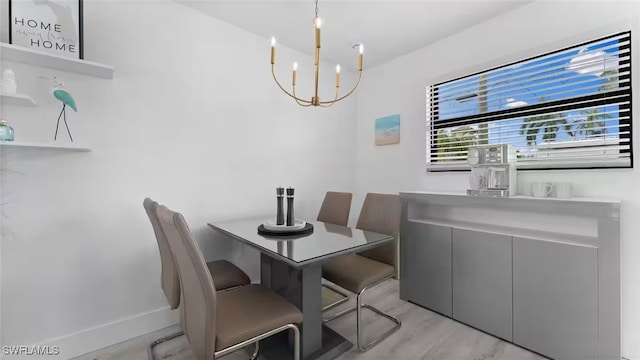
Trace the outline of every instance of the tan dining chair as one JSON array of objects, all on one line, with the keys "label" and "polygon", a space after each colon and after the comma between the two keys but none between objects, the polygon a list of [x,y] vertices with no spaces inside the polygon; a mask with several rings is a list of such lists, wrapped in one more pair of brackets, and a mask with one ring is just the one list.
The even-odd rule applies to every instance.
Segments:
[{"label": "tan dining chair", "polygon": [[[351,207],[352,197],[352,193],[342,192],[327,191],[317,217],[318,221],[344,226],[347,226]],[[322,311],[326,311],[348,301],[350,295],[330,284],[322,283],[322,302],[323,306]]]},{"label": "tan dining chair", "polygon": [[[178,308],[180,301],[180,287],[177,270],[167,240],[156,213],[156,208],[160,205],[149,198],[144,198],[143,205],[151,223],[157,242],[160,254],[161,264],[161,286],[164,292],[166,298],[172,310]],[[215,277],[217,289],[221,291],[249,284],[250,280],[248,276],[243,271],[233,264],[225,260],[218,260],[207,263],[207,267],[211,275]],[[159,344],[185,334],[181,331],[156,340],[151,343],[148,348],[148,355],[150,359],[154,360],[153,348]]]},{"label": "tan dining chair", "polygon": [[[167,238],[177,268],[181,294],[180,317],[180,324],[195,354],[196,360],[213,360],[255,343],[257,350],[259,340],[290,329],[293,333],[294,360],[300,360],[300,335],[297,325],[302,322],[303,316],[298,308],[275,293],[258,284],[252,284],[221,292],[216,292],[215,274],[211,275],[201,252],[182,215],[160,205],[156,210],[162,228]],[[257,357],[257,352],[251,358]]]},{"label": "tan dining chair", "polygon": [[[394,241],[390,243],[359,253],[340,257],[323,265],[322,273],[324,278],[356,294],[356,306],[337,313],[322,321],[326,323],[348,313],[356,311],[357,344],[360,351],[364,352],[392,334],[402,326],[400,320],[368,304],[363,303],[363,295],[369,289],[395,276],[397,269],[396,255],[401,213],[401,203],[398,195],[368,193],[363,204],[356,227],[360,229],[389,235],[394,237]],[[396,324],[391,329],[367,344],[363,344],[362,308],[364,307],[390,320]]]},{"label": "tan dining chair", "polygon": [[352,193],[327,191],[317,217],[317,221],[320,221],[345,226],[347,226],[349,217],[352,199]]}]

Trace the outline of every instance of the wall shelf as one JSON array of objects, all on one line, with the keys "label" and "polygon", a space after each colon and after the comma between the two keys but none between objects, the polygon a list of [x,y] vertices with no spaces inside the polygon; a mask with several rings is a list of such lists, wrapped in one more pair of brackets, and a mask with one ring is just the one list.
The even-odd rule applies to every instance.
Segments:
[{"label": "wall shelf", "polygon": [[87,147],[80,145],[65,143],[58,144],[53,142],[44,143],[46,142],[39,143],[35,142],[11,141],[0,141],[0,149],[12,149],[29,148],[33,149],[54,150],[70,151],[83,152],[88,152],[92,150]]},{"label": "wall shelf", "polygon": [[37,66],[45,67],[58,70],[86,75],[100,78],[113,79],[114,69],[112,66],[107,65],[84,60],[74,59],[68,58],[61,56],[38,51],[23,47],[5,43],[0,43],[0,56],[3,61],[12,61]]},{"label": "wall shelf", "polygon": [[37,105],[34,100],[30,97],[26,95],[22,94],[14,94],[0,93],[0,100],[3,105],[12,105],[28,107],[36,107]]}]

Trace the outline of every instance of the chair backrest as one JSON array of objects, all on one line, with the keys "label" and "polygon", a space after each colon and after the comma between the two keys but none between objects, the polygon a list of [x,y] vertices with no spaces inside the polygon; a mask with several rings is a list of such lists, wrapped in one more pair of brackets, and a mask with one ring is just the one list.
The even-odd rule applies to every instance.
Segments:
[{"label": "chair backrest", "polygon": [[213,360],[215,355],[216,331],[216,289],[211,275],[207,267],[206,262],[197,244],[182,215],[172,211],[164,206],[158,206],[157,212],[160,223],[163,229],[174,257],[178,272],[181,290],[180,321],[181,326],[198,360]]},{"label": "chair backrest", "polygon": [[394,242],[359,253],[360,255],[394,266],[397,275],[397,245],[399,232],[401,213],[401,203],[399,195],[368,193],[364,201],[359,217],[356,228],[394,236]]},{"label": "chair backrest", "polygon": [[156,208],[160,205],[149,198],[144,198],[143,205],[152,225],[159,248],[161,263],[161,285],[171,309],[175,309],[179,306],[180,298],[180,286],[177,271],[170,248],[163,230],[157,217]]},{"label": "chair backrest", "polygon": [[351,206],[352,194],[344,192],[336,192],[328,191],[325,196],[318,215],[317,220],[320,221],[345,226],[347,226]]}]

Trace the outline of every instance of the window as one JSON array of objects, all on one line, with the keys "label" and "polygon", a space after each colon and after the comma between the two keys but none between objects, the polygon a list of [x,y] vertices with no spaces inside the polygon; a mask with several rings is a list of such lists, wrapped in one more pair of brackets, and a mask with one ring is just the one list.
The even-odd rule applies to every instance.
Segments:
[{"label": "window", "polygon": [[507,143],[516,146],[519,169],[595,168],[632,167],[631,76],[631,33],[625,32],[461,78],[430,86],[428,90],[429,114],[427,161],[429,171],[465,170],[467,149],[474,145]]}]

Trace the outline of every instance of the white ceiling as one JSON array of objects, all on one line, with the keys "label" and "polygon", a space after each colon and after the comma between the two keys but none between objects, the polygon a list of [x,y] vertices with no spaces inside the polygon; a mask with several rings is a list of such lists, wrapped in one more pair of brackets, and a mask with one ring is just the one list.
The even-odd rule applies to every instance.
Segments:
[{"label": "white ceiling", "polygon": [[[365,67],[378,65],[444,38],[533,1],[529,0],[415,0],[411,1],[391,0],[382,1],[360,0],[319,0],[319,13],[323,21],[321,59],[355,68],[357,63],[357,51],[351,48],[354,42],[363,42],[365,47]],[[314,0],[271,1],[267,0],[235,0],[231,1],[211,0],[175,0],[185,5],[264,37],[266,46],[272,34],[282,44],[312,56],[314,49],[313,25],[314,9]]]}]

